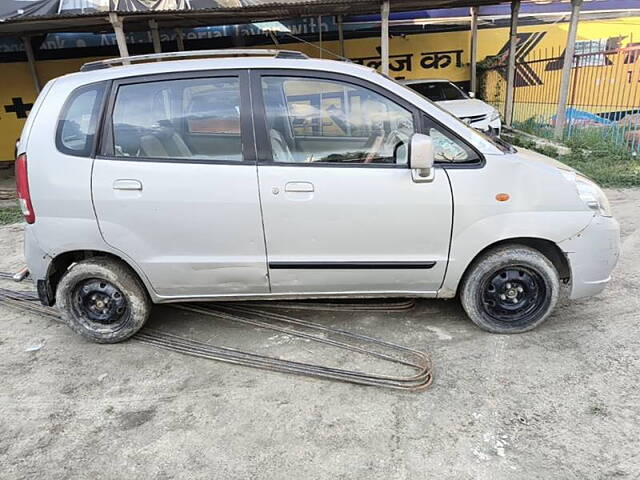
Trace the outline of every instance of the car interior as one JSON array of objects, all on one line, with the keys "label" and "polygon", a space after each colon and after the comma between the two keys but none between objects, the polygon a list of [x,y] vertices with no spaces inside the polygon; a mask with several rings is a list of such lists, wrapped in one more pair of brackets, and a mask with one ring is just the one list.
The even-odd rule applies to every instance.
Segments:
[{"label": "car interior", "polygon": [[116,156],[159,158],[195,158],[242,161],[242,147],[240,133],[240,99],[238,79],[216,78],[204,80],[182,80],[120,86],[113,113],[114,151]]},{"label": "car interior", "polygon": [[407,145],[414,130],[412,114],[372,91],[349,84],[334,81],[284,77],[264,77],[262,83],[268,130],[274,161],[288,163],[314,163],[318,162],[347,163],[407,163],[406,148],[399,148]]}]

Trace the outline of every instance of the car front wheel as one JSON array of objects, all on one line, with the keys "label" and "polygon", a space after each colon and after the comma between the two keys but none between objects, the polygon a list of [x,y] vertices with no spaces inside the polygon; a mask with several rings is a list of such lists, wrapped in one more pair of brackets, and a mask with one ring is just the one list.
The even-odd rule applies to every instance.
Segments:
[{"label": "car front wheel", "polygon": [[462,305],[471,320],[481,328],[492,333],[520,333],[533,329],[545,321],[551,313],[557,302],[560,288],[559,277],[556,269],[546,256],[534,249],[525,246],[514,245],[497,248],[488,252],[474,262],[463,280],[460,295]]}]

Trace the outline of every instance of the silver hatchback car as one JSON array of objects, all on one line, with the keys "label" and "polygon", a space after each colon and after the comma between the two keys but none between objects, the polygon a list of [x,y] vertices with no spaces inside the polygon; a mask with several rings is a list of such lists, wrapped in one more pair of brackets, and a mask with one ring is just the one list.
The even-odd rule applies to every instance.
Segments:
[{"label": "silver hatchback car", "polygon": [[294,52],[248,51],[208,52],[211,57],[141,63],[155,56],[86,64],[82,71],[49,81],[37,100],[22,132],[16,165],[19,197],[26,222],[25,257],[43,305],[57,305],[73,330],[96,342],[118,342],[134,334],[146,322],[152,303],[216,300],[407,296],[433,298],[459,297],[468,315],[480,328],[497,333],[525,332],[545,321],[557,302],[561,282],[569,282],[571,299],[595,295],[605,287],[619,255],[619,227],[601,189],[586,177],[559,162],[487,137],[463,123],[419,94],[370,69],[350,63],[310,59]]}]

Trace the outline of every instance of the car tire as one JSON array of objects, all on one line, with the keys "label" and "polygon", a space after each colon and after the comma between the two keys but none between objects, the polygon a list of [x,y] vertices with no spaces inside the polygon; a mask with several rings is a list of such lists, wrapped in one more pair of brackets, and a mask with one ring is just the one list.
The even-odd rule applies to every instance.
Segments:
[{"label": "car tire", "polygon": [[127,265],[120,261],[108,258],[96,257],[73,264],[65,273],[58,284],[56,294],[56,302],[63,318],[72,330],[89,340],[98,343],[115,343],[123,341],[131,337],[144,325],[150,314],[151,304],[145,288],[136,275]]},{"label": "car tire", "polygon": [[496,248],[484,254],[473,263],[466,274],[461,287],[460,298],[464,309],[471,320],[485,331],[502,334],[526,332],[535,328],[544,322],[552,312],[558,300],[560,288],[559,276],[555,267],[545,255],[534,249],[521,245],[510,245]]}]

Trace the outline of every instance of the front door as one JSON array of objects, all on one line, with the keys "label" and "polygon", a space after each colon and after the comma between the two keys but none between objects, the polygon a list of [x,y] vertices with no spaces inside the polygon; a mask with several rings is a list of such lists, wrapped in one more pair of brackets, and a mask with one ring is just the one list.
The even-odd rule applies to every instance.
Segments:
[{"label": "front door", "polygon": [[252,73],[252,91],[257,122],[259,185],[263,214],[271,289],[272,293],[406,293],[427,294],[436,292],[443,280],[447,262],[452,218],[452,199],[446,172],[438,169],[431,183],[414,183],[408,165],[408,143],[412,134],[418,131],[419,115],[411,106],[378,87],[354,78],[313,72],[305,74],[299,72],[265,71],[259,75]]},{"label": "front door", "polygon": [[167,297],[204,297],[216,295],[261,294],[269,291],[252,134],[250,106],[248,99],[248,74],[244,72],[220,72],[215,74],[195,73],[187,75],[127,79],[114,85],[113,104],[109,111],[102,154],[95,161],[92,177],[95,210],[104,241],[138,263],[159,295]]}]

